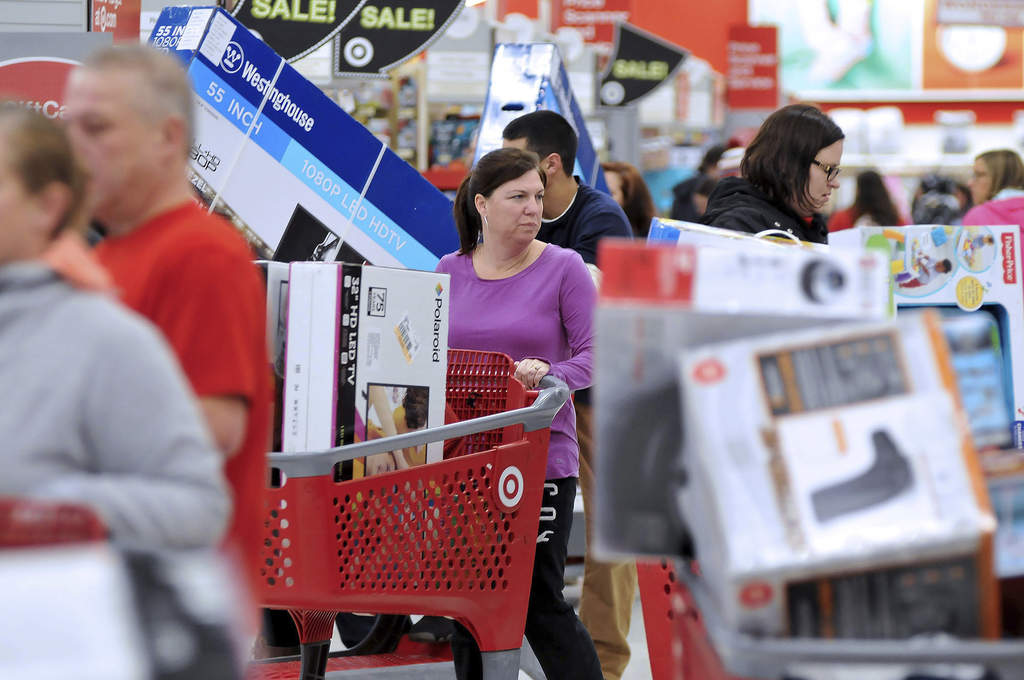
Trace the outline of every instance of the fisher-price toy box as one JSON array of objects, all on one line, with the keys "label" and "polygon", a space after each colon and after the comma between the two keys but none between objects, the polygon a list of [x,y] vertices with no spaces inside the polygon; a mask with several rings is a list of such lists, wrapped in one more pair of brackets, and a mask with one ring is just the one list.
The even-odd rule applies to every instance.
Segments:
[{"label": "fisher-price toy box", "polygon": [[194,90],[195,126],[190,165],[194,184],[206,201],[229,216],[264,259],[369,262],[376,265],[433,271],[440,257],[459,248],[450,201],[395,153],[222,8],[164,7],[150,36],[149,43],[178,57],[187,68]]},{"label": "fisher-price toy box", "polygon": [[842,321],[884,318],[888,312],[886,264],[881,255],[856,251],[821,253],[800,248],[768,247],[752,239],[728,240],[729,248],[660,246],[607,238],[599,246],[599,266],[604,275],[595,320],[595,354],[594,389],[597,503],[595,549],[602,556],[680,555],[688,532],[678,506],[678,492],[687,477],[682,447],[684,424],[680,420],[677,356],[680,349],[689,345]]},{"label": "fisher-price toy box", "polygon": [[688,482],[681,494],[683,513],[692,528],[702,575],[730,627],[756,634],[822,638],[897,638],[941,634],[969,638],[998,636],[999,620],[993,553],[994,521],[977,456],[956,396],[957,386],[937,312],[925,311],[882,322],[832,325],[682,349],[679,362]]},{"label": "fisher-price toy box", "polygon": [[951,346],[965,407],[979,448],[1024,448],[1024,291],[1021,266],[1021,228],[1017,226],[916,226],[900,227],[863,227],[831,233],[830,244],[875,247],[889,253],[893,296],[897,308],[936,307],[946,316],[964,316],[954,322],[947,319],[947,339]]}]

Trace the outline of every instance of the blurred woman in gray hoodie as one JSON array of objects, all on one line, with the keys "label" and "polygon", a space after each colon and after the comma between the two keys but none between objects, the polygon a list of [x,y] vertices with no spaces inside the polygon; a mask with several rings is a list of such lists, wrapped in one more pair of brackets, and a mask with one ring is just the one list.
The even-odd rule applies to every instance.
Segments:
[{"label": "blurred woman in gray hoodie", "polygon": [[154,328],[100,291],[109,285],[103,271],[92,261],[83,241],[85,180],[62,129],[44,116],[0,102],[0,393],[4,394],[0,417],[0,493],[77,502],[92,506],[106,523],[112,540],[135,548],[173,548],[215,545],[223,532],[230,512],[229,494],[221,471],[222,459],[213,446],[193,398],[169,350]]}]

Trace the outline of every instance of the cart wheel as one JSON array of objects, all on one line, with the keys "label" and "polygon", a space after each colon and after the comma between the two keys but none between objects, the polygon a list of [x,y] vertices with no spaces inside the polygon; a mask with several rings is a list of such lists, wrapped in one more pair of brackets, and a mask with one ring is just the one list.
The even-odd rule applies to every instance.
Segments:
[{"label": "cart wheel", "polygon": [[331,653],[331,657],[353,656],[390,653],[395,650],[401,637],[411,628],[411,621],[407,615],[377,615],[374,619],[372,626],[364,638],[355,645],[347,649]]}]

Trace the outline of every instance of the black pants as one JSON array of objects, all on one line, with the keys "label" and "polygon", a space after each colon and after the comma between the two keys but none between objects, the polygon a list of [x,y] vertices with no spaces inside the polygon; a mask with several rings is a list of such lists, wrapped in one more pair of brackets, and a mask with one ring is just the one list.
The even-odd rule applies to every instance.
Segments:
[{"label": "black pants", "polygon": [[[576,477],[549,480],[545,483],[525,629],[525,634],[547,677],[552,680],[601,680],[603,676],[593,642],[569,603],[563,597],[564,571],[576,489]],[[475,641],[466,628],[456,623],[452,646],[457,680],[479,680],[482,676],[481,656]]]}]

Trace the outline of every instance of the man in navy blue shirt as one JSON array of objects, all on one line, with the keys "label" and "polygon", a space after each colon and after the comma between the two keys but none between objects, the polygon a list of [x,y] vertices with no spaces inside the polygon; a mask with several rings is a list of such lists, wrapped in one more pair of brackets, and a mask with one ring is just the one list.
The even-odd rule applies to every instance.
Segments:
[{"label": "man in navy blue shirt", "polygon": [[[631,226],[622,209],[610,195],[590,187],[573,174],[578,137],[566,118],[552,111],[538,110],[514,119],[503,129],[503,145],[529,150],[537,153],[547,178],[539,240],[577,251],[588,265],[596,266],[598,241],[607,236],[632,238]],[[604,678],[616,680],[620,678],[629,660],[630,650],[627,638],[636,586],[635,562],[615,563],[599,563],[588,555],[585,564],[579,617],[593,639]],[[584,502],[589,546],[594,504],[592,413],[587,389],[576,393],[577,433],[580,450],[580,484]]]},{"label": "man in navy blue shirt", "polygon": [[630,224],[620,206],[607,194],[592,188],[573,175],[578,137],[571,125],[559,114],[551,111],[539,110],[514,119],[503,129],[503,146],[526,149],[538,154],[542,168],[547,177],[544,200],[542,225],[537,239],[577,251],[587,264],[596,264],[597,242],[605,236],[632,237]]}]

